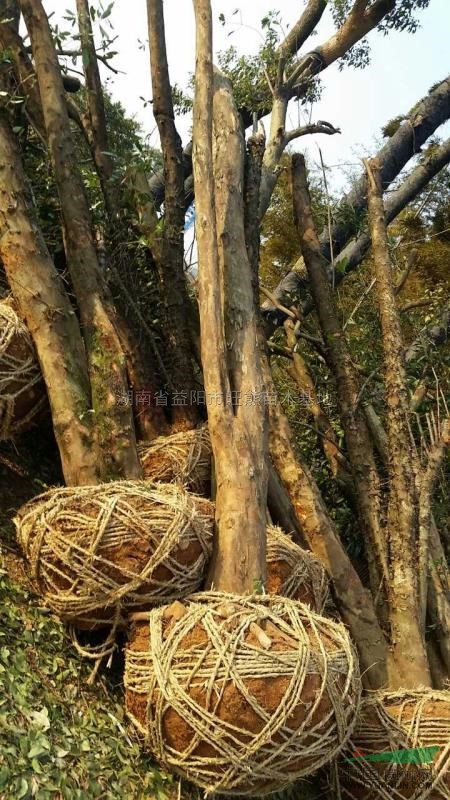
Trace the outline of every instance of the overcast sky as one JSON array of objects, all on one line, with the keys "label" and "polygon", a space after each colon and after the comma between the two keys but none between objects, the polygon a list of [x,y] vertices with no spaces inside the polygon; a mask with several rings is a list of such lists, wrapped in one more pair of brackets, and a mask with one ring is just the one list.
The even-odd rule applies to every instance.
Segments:
[{"label": "overcast sky", "polygon": [[[316,136],[301,140],[301,146],[316,160],[318,156],[317,143],[321,146],[326,164],[333,167],[332,175],[335,186],[341,185],[348,171],[359,167],[361,158],[375,151],[381,128],[386,121],[406,111],[428,91],[431,85],[444,78],[450,70],[450,0],[431,0],[428,9],[420,14],[421,27],[415,35],[393,32],[386,37],[374,31],[369,38],[372,52],[371,65],[363,71],[346,68],[341,73],[335,64],[323,74],[324,93],[321,100],[313,109],[312,120],[325,119],[343,131],[340,136]],[[119,52],[113,63],[121,72],[116,77],[104,70],[103,74],[114,97],[120,100],[130,114],[135,114],[151,137],[152,144],[158,146],[158,137],[150,106],[144,107],[141,97],[151,99],[151,94],[145,0],[115,0],[111,20],[118,38],[113,47]],[[295,22],[305,5],[304,0],[213,0],[215,51],[221,50],[233,43],[241,53],[253,53],[260,44],[260,20],[269,9],[277,8],[286,27]],[[194,69],[194,14],[191,0],[165,0],[166,31],[171,80],[184,87]],[[47,12],[56,12],[53,21],[67,8],[74,10],[76,0],[43,0]],[[320,44],[331,32],[330,14],[326,12],[317,36],[310,40],[307,49]],[[189,136],[190,119],[184,118],[180,125],[180,132],[185,143]],[[290,108],[290,122],[294,128],[298,123],[299,108],[293,103]],[[236,24],[224,27],[217,22],[220,12]],[[450,125],[440,130],[447,135]],[[232,12],[238,8],[240,12],[232,17]]]}]

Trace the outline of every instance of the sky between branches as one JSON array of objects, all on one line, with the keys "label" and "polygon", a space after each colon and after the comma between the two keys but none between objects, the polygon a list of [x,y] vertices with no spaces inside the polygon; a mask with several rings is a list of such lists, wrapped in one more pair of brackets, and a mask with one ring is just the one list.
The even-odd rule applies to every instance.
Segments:
[{"label": "sky between branches", "polygon": [[[301,146],[315,163],[319,161],[317,145],[321,147],[325,163],[331,167],[329,178],[336,189],[344,186],[349,175],[361,168],[361,158],[375,153],[380,140],[380,130],[386,121],[408,110],[435,83],[443,79],[449,71],[450,64],[448,36],[450,29],[450,0],[431,0],[430,6],[421,15],[421,27],[415,35],[393,32],[386,37],[376,32],[369,34],[372,56],[370,66],[364,70],[346,69],[341,73],[335,64],[323,76],[324,90],[322,98],[312,110],[312,120],[325,119],[343,131],[340,136],[313,136],[301,140]],[[140,98],[151,99],[151,93],[145,0],[115,0],[111,20],[118,38],[113,47],[119,52],[113,63],[122,72],[114,77],[108,70],[102,69],[103,77],[114,98],[119,99],[130,114],[135,114],[155,147],[160,144],[150,105],[145,106]],[[307,0],[213,0],[215,51],[224,49],[232,44],[243,54],[254,53],[260,45],[260,21],[269,10],[277,8],[287,29],[300,15]],[[171,80],[184,88],[194,68],[195,49],[194,16],[191,0],[165,0],[166,34]],[[52,22],[61,19],[64,8],[75,11],[75,0],[44,0],[46,12],[55,12]],[[326,12],[316,35],[307,43],[307,49],[312,49],[326,39],[333,30],[329,12]],[[311,109],[290,104],[289,122],[294,127],[305,120]],[[180,119],[179,130],[185,143],[189,140],[191,121],[187,116]],[[227,24],[223,27],[218,20],[220,12],[226,16]],[[448,136],[449,123],[437,133]],[[240,13],[232,15],[238,7]]]}]

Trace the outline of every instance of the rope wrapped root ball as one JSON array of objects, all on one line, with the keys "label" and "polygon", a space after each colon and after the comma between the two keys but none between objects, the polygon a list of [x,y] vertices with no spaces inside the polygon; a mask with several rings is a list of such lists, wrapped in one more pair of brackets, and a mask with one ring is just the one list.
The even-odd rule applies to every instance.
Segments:
[{"label": "rope wrapped root ball", "polygon": [[344,626],[315,614],[308,607],[290,599],[272,596],[244,597],[213,592],[194,595],[185,606],[179,602],[135,617],[126,652],[125,679],[127,711],[146,745],[160,763],[210,792],[251,795],[271,793],[313,772],[337,755],[351,734],[359,704],[360,681],[355,654]]},{"label": "rope wrapped root ball", "polygon": [[9,439],[30,427],[46,402],[45,388],[30,333],[15,311],[13,302],[9,299],[0,301],[0,441]]},{"label": "rope wrapped root ball", "polygon": [[182,488],[175,485],[152,484],[141,482],[114,482],[100,486],[54,489],[34,499],[20,510],[15,520],[18,540],[26,559],[32,580],[50,608],[66,621],[82,629],[93,629],[114,623],[131,609],[145,609],[186,596],[200,587],[212,549],[214,509],[208,500],[191,495]]},{"label": "rope wrapped root ball", "polygon": [[150,444],[142,445],[138,448],[145,479],[164,482],[176,482],[181,483],[194,492],[201,495],[209,496],[211,487],[211,446],[208,428],[204,426],[193,430],[180,432],[170,436],[159,437]]},{"label": "rope wrapped root ball", "polygon": [[301,548],[284,532],[278,527],[270,525],[267,530],[267,577],[266,588],[269,593],[288,597],[306,604],[319,614],[323,613],[331,607],[330,591],[328,577],[320,561],[309,552]]},{"label": "rope wrapped root ball", "polygon": [[336,796],[344,800],[442,800],[450,800],[450,691],[421,690],[408,692],[401,690],[395,693],[382,693],[364,701],[358,723],[347,750],[337,761],[335,766]]}]

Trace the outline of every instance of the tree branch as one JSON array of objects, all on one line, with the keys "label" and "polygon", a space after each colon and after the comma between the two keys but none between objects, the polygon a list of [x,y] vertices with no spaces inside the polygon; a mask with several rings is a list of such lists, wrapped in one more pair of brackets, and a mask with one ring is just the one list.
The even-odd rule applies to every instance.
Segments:
[{"label": "tree branch", "polygon": [[318,121],[318,122],[297,128],[285,133],[284,140],[286,145],[294,140],[303,136],[321,133],[329,135],[340,134],[341,130],[335,127],[329,123],[324,121]]}]

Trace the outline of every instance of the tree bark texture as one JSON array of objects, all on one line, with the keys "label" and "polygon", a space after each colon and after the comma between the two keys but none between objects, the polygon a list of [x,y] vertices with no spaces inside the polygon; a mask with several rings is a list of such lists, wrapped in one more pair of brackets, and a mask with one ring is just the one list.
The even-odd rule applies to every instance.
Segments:
[{"label": "tree bark texture", "polygon": [[60,454],[64,476],[68,485],[92,484],[97,482],[100,457],[96,447],[85,349],[77,319],[34,217],[30,192],[12,130],[5,118],[0,117],[0,254],[11,289],[34,340],[49,397],[55,434]]},{"label": "tree bark texture", "polygon": [[[199,265],[199,299],[203,372],[208,404],[209,427],[215,464],[217,489],[216,500],[217,537],[211,577],[214,588],[239,593],[251,593],[262,589],[265,581],[266,555],[267,453],[266,411],[263,402],[251,401],[262,383],[256,331],[256,322],[251,273],[245,246],[243,200],[243,140],[229,85],[220,79],[213,88],[212,45],[212,14],[209,0],[195,0],[196,32],[196,69],[194,115],[194,143],[193,159],[196,200]],[[213,100],[214,104],[214,156],[213,151]],[[250,402],[244,400],[248,394]]]},{"label": "tree bark texture", "polygon": [[392,650],[396,671],[390,678],[390,685],[414,688],[421,685],[430,685],[430,676],[421,620],[418,579],[419,543],[419,511],[417,482],[418,464],[409,424],[409,401],[406,384],[404,353],[398,309],[396,305],[392,268],[389,252],[384,209],[380,167],[377,161],[367,161],[369,218],[380,325],[382,334],[389,465],[389,493],[387,513],[387,526],[390,561],[389,610]]},{"label": "tree bark texture", "polygon": [[103,450],[106,467],[103,475],[104,479],[140,477],[142,473],[138,457],[131,409],[124,400],[128,395],[125,360],[113,322],[114,311],[109,293],[99,267],[88,206],[75,155],[61,74],[49,25],[41,0],[21,0],[21,7],[31,40],[36,73],[38,78],[48,144],[61,204],[67,260],[80,312],[83,335],[87,349],[95,425],[99,442]]},{"label": "tree bark texture", "polygon": [[363,530],[373,593],[382,599],[388,583],[388,567],[386,543],[380,522],[381,514],[380,483],[371,440],[363,409],[359,402],[360,388],[359,377],[355,369],[345,336],[339,321],[330,284],[313,222],[304,157],[300,154],[294,154],[292,161],[292,176],[295,219],[299,231],[301,247],[309,278],[313,299],[318,315],[327,354],[327,359],[336,383],[339,412],[344,431],[349,462],[351,467],[358,513]]},{"label": "tree bark texture", "polygon": [[[184,272],[184,226],[185,214],[183,157],[182,144],[175,125],[173,105],[166,50],[163,0],[147,0],[153,99],[153,111],[160,135],[164,164],[165,200],[161,258],[159,262],[161,283],[163,292],[166,314],[165,326],[171,364],[171,375],[176,391],[187,391],[189,397],[195,385],[193,371],[189,324],[189,300]],[[173,408],[175,427],[190,429],[199,421],[198,410],[194,404]]]}]

